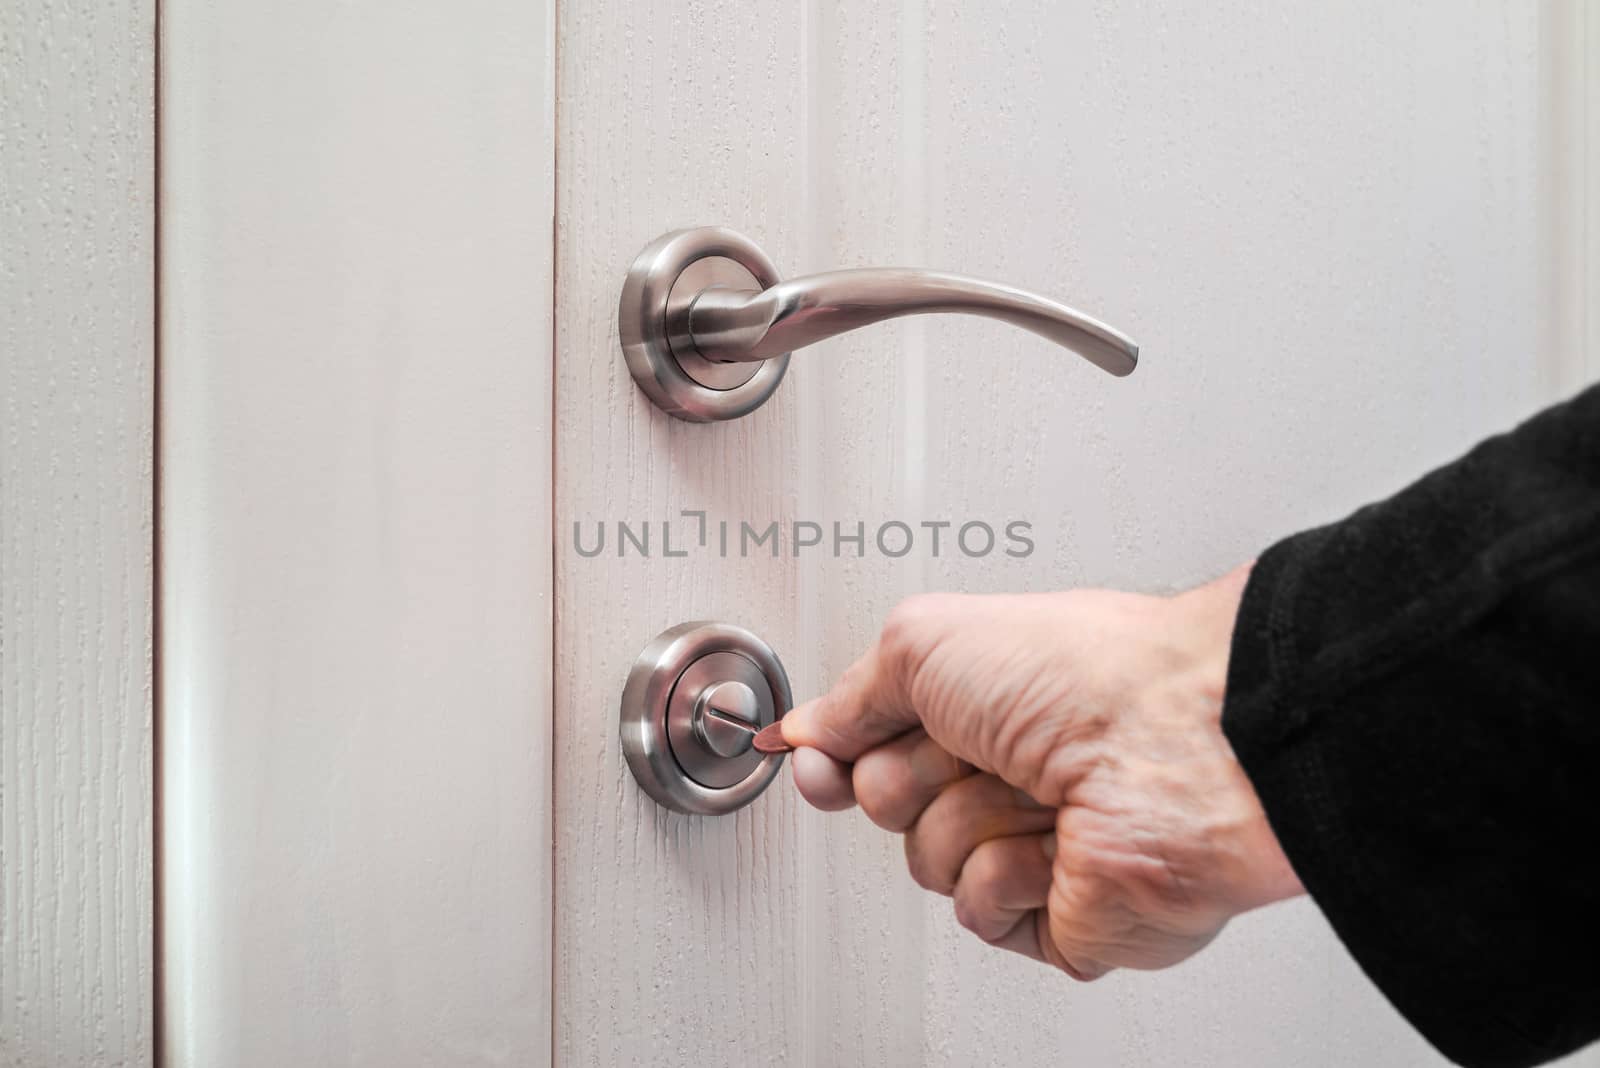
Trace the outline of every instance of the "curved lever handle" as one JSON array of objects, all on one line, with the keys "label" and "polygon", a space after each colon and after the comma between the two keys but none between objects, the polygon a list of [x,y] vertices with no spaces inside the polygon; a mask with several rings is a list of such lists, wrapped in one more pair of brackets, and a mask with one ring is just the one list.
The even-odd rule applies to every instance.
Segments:
[{"label": "curved lever handle", "polygon": [[763,290],[706,288],[685,309],[688,340],[703,358],[716,363],[760,362],[860,327],[903,316],[933,313],[969,314],[1001,320],[1030,331],[1071,350],[1113,375],[1129,375],[1137,366],[1138,346],[1133,340],[1108,325],[1058,302],[1009,286],[941,272],[901,268],[839,270],[782,281]]},{"label": "curved lever handle", "polygon": [[626,364],[637,385],[654,404],[676,418],[698,422],[722,421],[747,415],[772,396],[785,375],[791,351],[855,328],[906,315],[947,312],[995,318],[1025,328],[1075,352],[1114,376],[1127,375],[1137,367],[1138,345],[1114,328],[1054,301],[1011,287],[940,272],[897,268],[836,271],[784,281],[767,255],[748,237],[723,227],[697,227],[663,234],[637,254],[626,275],[618,304],[618,336]]}]

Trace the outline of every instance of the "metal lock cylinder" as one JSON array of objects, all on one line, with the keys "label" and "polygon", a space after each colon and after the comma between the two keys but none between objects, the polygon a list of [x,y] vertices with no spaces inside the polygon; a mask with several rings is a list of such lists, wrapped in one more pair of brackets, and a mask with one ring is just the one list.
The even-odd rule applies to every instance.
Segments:
[{"label": "metal lock cylinder", "polygon": [[771,783],[781,765],[782,754],[764,755],[751,747],[755,732],[777,720],[793,706],[787,675],[772,648],[751,632],[731,624],[699,621],[680,624],[660,634],[644,648],[631,670],[621,701],[621,742],[631,772],[645,790],[657,803],[676,811],[709,815],[734,811],[753,801]]}]

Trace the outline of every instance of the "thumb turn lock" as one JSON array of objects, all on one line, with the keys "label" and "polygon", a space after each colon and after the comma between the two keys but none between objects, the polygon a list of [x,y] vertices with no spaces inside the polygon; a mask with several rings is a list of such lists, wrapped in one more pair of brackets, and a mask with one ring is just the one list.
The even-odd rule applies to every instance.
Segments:
[{"label": "thumb turn lock", "polygon": [[700,621],[681,624],[661,633],[644,648],[631,670],[621,701],[621,743],[631,772],[647,793],[662,806],[686,813],[721,814],[743,807],[765,790],[780,769],[782,754],[764,755],[753,748],[754,734],[789,711],[793,700],[785,671],[771,647],[748,630],[730,624]]},{"label": "thumb turn lock", "polygon": [[760,719],[761,710],[754,690],[742,681],[730,680],[709,685],[696,699],[691,721],[694,738],[716,755],[725,759],[738,757],[751,749],[754,735],[762,726]]}]

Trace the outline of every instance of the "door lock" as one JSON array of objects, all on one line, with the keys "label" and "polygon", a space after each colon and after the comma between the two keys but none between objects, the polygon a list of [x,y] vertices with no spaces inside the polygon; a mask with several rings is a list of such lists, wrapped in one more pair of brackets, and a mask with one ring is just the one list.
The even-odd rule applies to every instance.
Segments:
[{"label": "door lock", "polygon": [[755,733],[791,710],[792,696],[786,673],[772,648],[751,632],[730,624],[700,621],[680,624],[658,635],[642,651],[629,674],[621,702],[621,743],[631,772],[644,789],[657,803],[676,811],[708,815],[730,812],[749,804],[766,789],[779,770],[783,755],[758,753],[752,746]]},{"label": "door lock", "polygon": [[743,681],[729,680],[706,687],[696,699],[691,720],[694,738],[718,756],[727,759],[739,757],[751,748],[754,733],[764,725],[760,720],[760,704],[754,690]]}]

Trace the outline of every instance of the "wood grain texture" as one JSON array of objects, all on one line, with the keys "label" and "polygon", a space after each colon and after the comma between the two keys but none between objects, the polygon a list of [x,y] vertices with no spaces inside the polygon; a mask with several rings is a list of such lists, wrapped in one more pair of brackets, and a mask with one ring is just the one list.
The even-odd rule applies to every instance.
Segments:
[{"label": "wood grain texture", "polygon": [[149,1066],[152,1056],[152,448],[154,344],[154,5],[17,0],[0,6],[0,1066]]},{"label": "wood grain texture", "polygon": [[174,1066],[539,1064],[549,1057],[552,252],[554,109],[551,5],[521,2],[222,5],[174,0],[163,9],[162,545],[163,1061]]},{"label": "wood grain texture", "polygon": [[[1545,200],[1556,148],[1539,133],[1549,101],[1547,10],[1511,5],[1357,5],[924,0],[872,5],[806,0],[785,6],[576,4],[562,10],[558,238],[558,527],[556,1056],[560,1063],[1412,1065],[1439,1061],[1363,977],[1308,902],[1245,916],[1199,958],[1163,974],[1122,974],[1082,987],[978,944],[906,876],[898,842],[860,818],[800,812],[786,778],[738,816],[703,820],[659,812],[630,780],[617,747],[615,698],[633,655],[659,629],[686,618],[725,617],[765,634],[785,660],[800,699],[816,693],[862,651],[894,600],[917,589],[1050,589],[1087,583],[1166,591],[1210,577],[1285,535],[1381,495],[1552,398]],[[673,422],[635,391],[617,352],[615,300],[627,262],[661,230],[700,223],[727,224],[760,240],[785,273],[904,262],[966,272],[1040,289],[1130,330],[1146,347],[1140,371],[1119,381],[1002,325],[953,318],[892,323],[798,353],[777,398],[749,419],[708,427]],[[572,524],[671,519],[695,508],[732,518],[822,521],[1031,520],[1039,547],[1029,559],[933,555],[676,560],[577,556]]]},{"label": "wood grain texture", "polygon": [[698,560],[577,555],[571,542],[573,523],[674,521],[679,545],[693,526],[679,510],[704,509],[710,521],[766,523],[794,512],[795,395],[787,390],[746,420],[712,426],[689,425],[664,417],[637,391],[620,358],[616,303],[625,267],[645,244],[665,231],[696,224],[725,223],[750,234],[781,264],[795,263],[796,209],[803,187],[804,87],[795,42],[803,31],[798,7],[716,1],[674,5],[566,4],[559,9],[560,116],[557,280],[557,549],[556,792],[560,824],[556,855],[555,1053],[561,1064],[762,1064],[802,1047],[807,1037],[794,1001],[805,940],[796,799],[780,787],[733,817],[701,820],[659,810],[628,777],[618,743],[618,696],[630,665],[648,639],[672,624],[701,617],[740,623],[767,638],[792,667],[799,636],[794,568],[784,556]]}]

